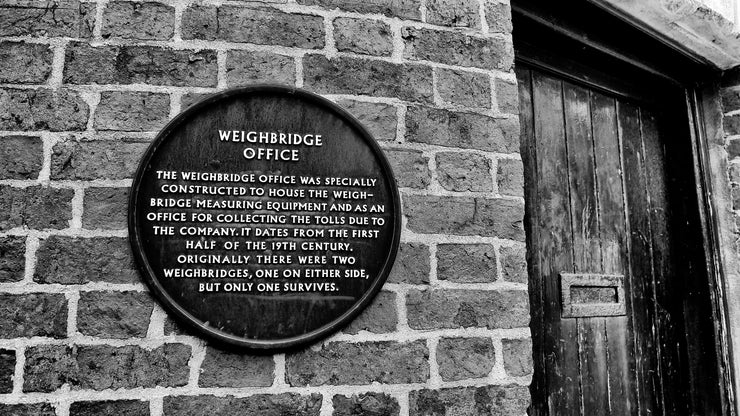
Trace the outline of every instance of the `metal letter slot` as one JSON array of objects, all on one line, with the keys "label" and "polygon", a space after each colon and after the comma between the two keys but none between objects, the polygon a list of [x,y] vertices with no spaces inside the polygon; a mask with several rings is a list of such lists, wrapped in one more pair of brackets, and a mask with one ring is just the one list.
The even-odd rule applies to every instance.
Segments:
[{"label": "metal letter slot", "polygon": [[622,316],[626,314],[624,283],[624,275],[591,274],[587,273],[580,274],[560,272],[562,310],[561,318]]}]

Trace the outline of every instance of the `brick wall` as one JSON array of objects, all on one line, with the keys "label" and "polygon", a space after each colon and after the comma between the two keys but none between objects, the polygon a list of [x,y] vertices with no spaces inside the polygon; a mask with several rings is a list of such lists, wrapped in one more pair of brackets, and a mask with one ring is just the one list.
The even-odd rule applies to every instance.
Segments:
[{"label": "brick wall", "polygon": [[[503,0],[294,0],[257,2],[168,0],[162,2],[13,0],[0,3],[0,415],[229,415],[234,414],[359,415],[526,414],[531,376],[531,350],[523,226],[522,172],[509,5]],[[356,115],[374,134],[393,165],[401,192],[404,212],[402,243],[393,273],[372,306],[340,333],[303,351],[265,357],[222,351],[176,327],[148,293],[132,264],[126,231],[127,191],[140,156],[166,121],[203,96],[225,88],[256,82],[280,82],[323,94]]]}]

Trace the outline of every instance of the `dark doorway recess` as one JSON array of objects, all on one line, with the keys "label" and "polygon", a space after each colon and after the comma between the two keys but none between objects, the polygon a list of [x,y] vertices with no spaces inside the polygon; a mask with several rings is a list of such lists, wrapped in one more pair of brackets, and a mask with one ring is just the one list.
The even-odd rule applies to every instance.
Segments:
[{"label": "dark doorway recess", "polygon": [[722,278],[718,264],[716,225],[710,204],[701,104],[703,87],[719,75],[704,62],[687,55],[625,21],[585,1],[551,2],[515,0],[512,4],[525,181],[526,221],[535,370],[530,414],[538,416],[659,415],[733,415],[733,393]]}]

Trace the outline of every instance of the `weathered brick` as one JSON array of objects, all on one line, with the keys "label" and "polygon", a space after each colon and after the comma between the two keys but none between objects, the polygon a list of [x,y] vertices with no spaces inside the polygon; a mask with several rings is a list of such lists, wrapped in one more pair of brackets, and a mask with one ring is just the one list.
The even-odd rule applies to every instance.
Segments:
[{"label": "weathered brick", "polygon": [[11,338],[39,336],[43,337],[62,338],[66,336],[67,320],[67,301],[63,294],[30,293],[32,294],[0,294],[0,338],[6,339]]},{"label": "weathered brick", "polygon": [[220,350],[209,346],[206,351],[206,355],[201,367],[201,371],[198,383],[200,387],[263,387],[272,386],[275,368],[272,356],[266,355],[250,355]]},{"label": "weathered brick", "polygon": [[441,290],[421,290],[412,289],[407,296],[408,321],[411,328],[422,329],[485,327],[490,329],[527,327],[529,321],[528,292],[520,291]]},{"label": "weathered brick", "polygon": [[491,93],[490,80],[488,76],[484,74],[455,70],[444,69],[437,69],[437,89],[442,99],[449,103],[469,107],[490,108],[491,104]]},{"label": "weathered brick", "polygon": [[383,14],[390,17],[397,17],[407,20],[421,20],[420,4],[420,0],[376,0],[372,1],[354,0],[298,0],[298,4],[311,5],[316,5],[330,9],[335,9],[366,14]]},{"label": "weathered brick", "polygon": [[13,282],[22,280],[24,276],[25,264],[25,244],[26,238],[22,236],[8,236],[4,237],[0,237],[0,282]]},{"label": "weathered brick", "polygon": [[71,404],[69,412],[70,416],[150,416],[149,403],[145,401],[133,400],[118,400],[114,401],[93,401],[75,402]]},{"label": "weathered brick", "polygon": [[0,212],[0,230],[5,230],[21,226],[39,230],[48,229],[62,229],[67,228],[72,217],[72,209],[71,202],[75,192],[71,189],[52,188],[45,186],[35,186],[24,188],[16,188],[2,185],[0,189],[0,204],[3,208]]},{"label": "weathered brick", "polygon": [[468,148],[494,152],[515,153],[519,152],[519,137],[520,133],[518,120],[514,118],[500,119],[472,113],[457,112],[426,107],[409,107],[406,116],[406,137],[408,141],[450,147]]},{"label": "weathered brick", "polygon": [[7,416],[56,416],[54,408],[51,404],[47,403],[19,404],[4,404],[0,403],[0,414]]},{"label": "weathered brick", "polygon": [[495,0],[486,0],[485,7],[485,15],[489,28],[489,32],[494,33],[512,33],[512,27],[511,9],[507,1]]},{"label": "weathered brick", "polygon": [[345,18],[340,17],[335,19],[333,22],[335,43],[337,50],[345,52],[352,52],[360,54],[383,56],[389,56],[393,53],[392,35],[391,30],[389,25],[381,21],[365,19]]},{"label": "weathered brick", "polygon": [[184,335],[188,334],[187,330],[185,327],[168,316],[165,319],[163,331],[164,331],[164,335]]},{"label": "weathered brick", "polygon": [[437,179],[442,187],[447,190],[460,192],[464,191],[483,192],[489,192],[493,190],[493,180],[491,172],[491,161],[484,156],[472,153],[450,152],[441,152],[436,155],[437,175]]},{"label": "weathered brick", "polygon": [[99,237],[87,238],[51,236],[41,241],[37,253],[37,262],[34,274],[33,281],[40,283],[81,284],[91,282],[132,283],[139,281],[127,239],[115,237]]},{"label": "weathered brick", "polygon": [[307,349],[297,353],[288,355],[286,359],[286,379],[291,386],[340,385],[344,384],[355,385],[370,384],[374,382],[383,383],[416,383],[425,381],[429,378],[428,351],[424,340],[403,343],[393,342],[375,342],[349,343],[335,342],[323,345],[319,350]]},{"label": "weathered brick", "polygon": [[430,252],[427,245],[420,243],[401,243],[399,248],[394,265],[388,279],[389,282],[394,283],[429,284],[430,264]]},{"label": "weathered brick", "polygon": [[228,86],[234,86],[243,84],[260,83],[278,83],[294,85],[296,72],[294,58],[287,56],[267,52],[255,51],[257,52],[236,50],[232,51],[228,51],[226,62],[226,77]]},{"label": "weathered brick", "polygon": [[495,356],[493,343],[490,338],[444,338],[439,341],[437,348],[437,361],[441,378],[445,381],[451,381],[462,380],[472,378],[481,378],[487,376],[491,371],[495,362]]},{"label": "weathered brick", "polygon": [[497,181],[499,194],[503,195],[523,197],[524,189],[523,166],[522,161],[511,159],[498,159],[497,176]]},{"label": "weathered brick", "polygon": [[148,293],[131,291],[121,292],[111,292],[91,291],[80,293],[77,322],[79,332],[84,335],[94,336],[104,338],[115,338],[119,339],[137,337],[141,338],[146,336],[154,304],[153,300]]},{"label": "weathered brick", "polygon": [[531,374],[533,371],[532,344],[531,339],[502,339],[503,347],[503,360],[506,373],[511,376],[525,376]]},{"label": "weathered brick", "polygon": [[734,186],[730,190],[732,202],[732,206],[733,210],[740,210],[740,187]]},{"label": "weathered brick", "polygon": [[141,158],[148,146],[148,143],[121,141],[63,141],[55,144],[52,150],[50,177],[55,180],[83,180],[106,179],[125,179],[133,177],[136,169]]},{"label": "weathered brick", "polygon": [[283,12],[279,10],[267,7],[222,6],[218,7],[194,5],[184,11],[182,19],[182,39],[221,40],[266,45],[276,45],[309,49],[318,49],[323,47],[325,43],[325,35],[322,16]]},{"label": "weathered brick", "polygon": [[64,384],[71,381],[74,376],[75,364],[71,348],[64,345],[40,345],[27,348],[25,352],[24,379],[23,392],[50,392],[59,388]]},{"label": "weathered brick", "polygon": [[13,350],[0,349],[0,393],[4,394],[11,393],[13,389],[13,384],[14,372],[16,361],[15,351]]},{"label": "weathered brick", "polygon": [[105,38],[118,38],[144,40],[166,40],[171,39],[174,33],[175,15],[175,8],[159,2],[144,2],[114,1],[107,4],[104,11],[101,29],[101,35]]},{"label": "weathered brick", "polygon": [[497,78],[495,81],[495,92],[498,109],[501,113],[518,114],[518,106],[519,102],[518,89],[517,84]]},{"label": "weathered brick", "polygon": [[730,135],[740,135],[740,114],[735,114],[730,116],[725,115],[722,119],[723,121],[723,127],[725,134]]},{"label": "weathered brick", "polygon": [[125,229],[127,225],[128,188],[92,187],[85,189],[83,208],[82,227],[88,229]]},{"label": "weathered brick", "polygon": [[728,157],[729,159],[733,159],[739,156],[740,156],[740,139],[732,139],[727,142],[726,150],[727,150]]},{"label": "weathered brick", "polygon": [[429,160],[422,152],[417,150],[397,149],[385,149],[384,152],[388,159],[392,167],[397,184],[401,187],[407,187],[421,189],[427,188],[431,181],[431,173],[428,166]]},{"label": "weathered brick", "polygon": [[479,8],[479,4],[477,0],[428,0],[426,6],[426,22],[432,24],[456,27],[479,28],[481,27]]},{"label": "weathered brick", "polygon": [[0,179],[36,179],[41,169],[43,162],[43,145],[42,141],[39,137],[27,136],[8,136],[4,137],[0,137]]},{"label": "weathered brick", "polygon": [[297,416],[319,416],[323,397],[319,394],[301,395],[293,393],[284,393],[282,394],[259,394],[241,398],[229,396],[224,397],[206,396],[168,396],[164,398],[164,416],[230,416],[234,415]]},{"label": "weathered brick", "polygon": [[507,281],[521,283],[527,283],[528,279],[526,257],[526,249],[522,246],[513,246],[509,247],[500,247],[500,258],[502,277]]},{"label": "weathered brick", "polygon": [[216,87],[218,69],[216,52],[212,50],[191,51],[187,50],[175,50],[152,46],[92,46],[86,43],[74,42],[69,45],[66,51],[63,80],[67,84],[122,84],[143,83],[153,85]]},{"label": "weathered brick", "polygon": [[377,141],[391,141],[396,138],[397,128],[397,111],[395,107],[389,104],[364,102],[352,100],[340,100],[338,104],[358,119],[369,131]]},{"label": "weathered brick", "polygon": [[53,53],[49,45],[20,42],[0,42],[0,83],[19,83],[40,84],[46,82],[51,73],[51,66],[53,57]]},{"label": "weathered brick", "polygon": [[348,396],[336,394],[332,399],[333,407],[333,416],[398,416],[400,413],[400,406],[395,398],[387,394],[370,392],[357,395]]},{"label": "weathered brick", "polygon": [[81,3],[76,0],[63,0],[55,1],[37,0],[20,2],[16,1],[5,2],[0,5],[0,36],[22,36],[73,37],[90,37],[93,31],[96,5],[92,3]]},{"label": "weathered brick", "polygon": [[408,64],[400,64],[383,61],[341,57],[329,59],[322,55],[308,55],[303,59],[304,73],[304,86],[319,93],[334,94],[348,94],[393,97],[409,101],[433,102],[432,82],[432,71],[430,67]]},{"label": "weathered brick", "polygon": [[401,30],[404,43],[404,57],[408,59],[432,61],[450,65],[509,71],[513,65],[513,47],[510,40],[503,37],[491,37],[473,36],[458,32],[409,27],[405,27]]},{"label": "weathered brick", "polygon": [[78,93],[64,89],[57,91],[46,89],[31,90],[5,89],[0,89],[0,130],[39,130],[62,131],[72,130],[76,131],[85,130],[89,113],[88,105],[82,99]]},{"label": "weathered brick", "polygon": [[210,93],[189,93],[187,94],[183,94],[181,98],[181,110],[185,110],[185,109],[210,96],[214,94]]},{"label": "weathered brick", "polygon": [[740,161],[736,161],[728,163],[728,171],[729,177],[731,184],[740,184]]},{"label": "weathered brick", "polygon": [[392,292],[382,291],[373,299],[371,304],[342,331],[352,334],[356,334],[363,330],[373,333],[387,333],[392,332],[396,329],[397,323],[396,294]]},{"label": "weathered brick", "polygon": [[170,102],[169,95],[158,93],[113,91],[103,92],[95,114],[94,127],[99,130],[146,131],[158,131],[165,125],[169,118],[169,112]]},{"label": "weathered brick", "polygon": [[403,199],[404,205],[404,212],[408,219],[408,226],[410,230],[419,233],[434,233],[460,235],[475,235],[496,237],[524,241],[523,219],[524,211],[524,203],[517,201],[495,198],[480,198],[448,197],[417,195],[405,195]]},{"label": "weathered brick", "polygon": [[740,90],[730,89],[722,89],[721,92],[722,108],[724,112],[728,112],[738,110],[740,110]]},{"label": "weathered brick", "polygon": [[438,279],[464,283],[473,283],[490,282],[496,280],[496,261],[495,248],[489,244],[439,244],[437,250],[437,275]]},{"label": "weathered brick", "polygon": [[508,385],[504,386],[463,387],[435,390],[426,390],[412,391],[409,396],[409,416],[448,415],[477,415],[498,416],[525,415],[530,402],[529,388],[525,386]]}]

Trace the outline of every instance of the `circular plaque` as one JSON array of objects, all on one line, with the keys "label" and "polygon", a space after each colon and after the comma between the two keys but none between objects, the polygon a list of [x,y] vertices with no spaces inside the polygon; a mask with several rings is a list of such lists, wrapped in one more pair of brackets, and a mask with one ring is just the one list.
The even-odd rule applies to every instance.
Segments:
[{"label": "circular plaque", "polygon": [[256,349],[279,349],[305,344],[339,329],[364,309],[383,285],[398,250],[400,227],[400,204],[393,174],[385,157],[367,130],[342,108],[319,96],[299,89],[272,85],[263,85],[229,90],[210,97],[182,112],[163,129],[146,152],[133,181],[129,211],[129,230],[134,256],[146,282],[168,312],[198,332],[216,341]]}]

